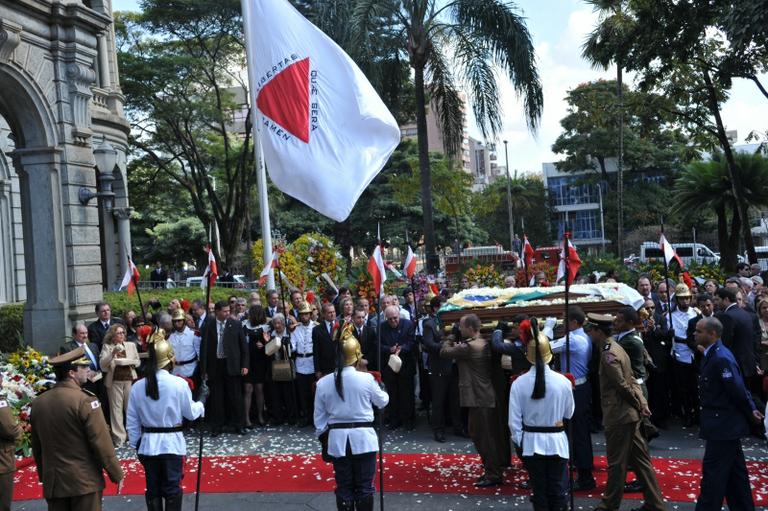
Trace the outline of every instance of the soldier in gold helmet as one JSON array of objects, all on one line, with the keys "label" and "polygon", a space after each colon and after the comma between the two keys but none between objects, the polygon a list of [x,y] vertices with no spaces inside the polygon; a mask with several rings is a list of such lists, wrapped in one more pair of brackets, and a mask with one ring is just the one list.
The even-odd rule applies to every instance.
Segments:
[{"label": "soldier in gold helmet", "polygon": [[674,338],[672,355],[673,363],[672,375],[674,380],[673,391],[673,405],[675,412],[681,413],[683,420],[683,426],[687,428],[693,427],[699,421],[698,384],[697,366],[694,362],[696,349],[695,343],[688,337],[688,327],[690,320],[697,316],[697,312],[692,306],[692,298],[690,290],[683,282],[675,286],[674,303],[671,314],[671,325],[674,332]]},{"label": "soldier in gold helmet", "polygon": [[102,493],[105,486],[103,474],[105,469],[111,481],[117,484],[118,494],[122,489],[124,474],[116,455],[105,419],[101,411],[101,404],[95,395],[81,388],[87,380],[91,363],[82,346],[49,360],[54,367],[57,381],[56,385],[33,400],[31,407],[32,447],[39,478],[43,485],[43,493],[50,511],[78,509],[85,511],[102,510]]},{"label": "soldier in gold helmet", "polygon": [[534,510],[552,510],[563,511],[567,510],[569,444],[563,421],[571,418],[575,409],[571,380],[549,368],[553,355],[550,343],[546,335],[538,331],[538,325],[535,319],[531,321],[533,338],[527,344],[527,358],[533,367],[514,381],[510,390],[509,401],[509,425],[513,440],[528,472],[533,493],[532,499]]},{"label": "soldier in gold helmet", "polygon": [[173,330],[168,337],[176,358],[173,371],[174,375],[190,378],[195,377],[200,353],[201,339],[192,329],[187,326],[186,318],[186,314],[182,308],[178,308],[173,311],[172,320]]},{"label": "soldier in gold helmet", "polygon": [[186,442],[182,433],[182,419],[194,420],[204,415],[204,403],[207,396],[207,387],[202,387],[198,402],[193,401],[191,391],[186,380],[172,374],[175,362],[173,346],[166,339],[163,329],[157,329],[149,339],[149,357],[144,378],[135,384],[128,404],[127,427],[129,442],[137,451],[138,457],[144,468],[146,479],[146,502],[148,511],[179,511],[182,507],[182,494],[181,481],[183,474],[183,458],[186,453]]},{"label": "soldier in gold helmet", "polygon": [[375,472],[378,438],[374,426],[373,406],[382,409],[389,401],[389,396],[369,373],[358,370],[364,364],[360,345],[354,335],[352,323],[345,326],[337,343],[336,361],[337,367],[334,373],[322,377],[317,384],[314,406],[314,422],[318,438],[327,443],[327,453],[333,462],[337,486],[336,491],[337,509],[341,511],[372,511],[374,496],[373,479]]}]

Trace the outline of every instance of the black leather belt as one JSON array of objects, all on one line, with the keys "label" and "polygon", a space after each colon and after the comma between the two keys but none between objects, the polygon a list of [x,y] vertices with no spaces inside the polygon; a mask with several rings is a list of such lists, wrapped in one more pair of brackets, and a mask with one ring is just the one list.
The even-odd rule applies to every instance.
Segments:
[{"label": "black leather belt", "polygon": [[344,429],[363,428],[374,427],[374,422],[365,422],[363,423],[336,423],[328,425],[328,429]]},{"label": "black leather belt", "polygon": [[305,358],[312,357],[313,355],[313,353],[296,353],[296,357],[299,358]]},{"label": "black leather belt", "polygon": [[142,426],[142,433],[167,433],[182,432],[184,428],[181,424],[177,426],[165,427],[148,427]]},{"label": "black leather belt", "polygon": [[557,433],[565,431],[565,425],[559,426],[531,426],[523,424],[523,431],[527,432],[536,433]]},{"label": "black leather belt", "polygon": [[180,361],[176,362],[176,366],[179,366],[188,364],[193,363],[197,361],[197,358],[193,358],[185,361]]}]

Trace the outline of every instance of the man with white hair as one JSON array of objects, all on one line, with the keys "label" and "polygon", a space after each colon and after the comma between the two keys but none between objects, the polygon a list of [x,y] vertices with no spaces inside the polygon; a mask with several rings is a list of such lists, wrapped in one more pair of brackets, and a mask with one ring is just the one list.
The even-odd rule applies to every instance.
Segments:
[{"label": "man with white hair", "polygon": [[[381,363],[382,377],[390,396],[389,413],[389,429],[393,430],[403,426],[409,430],[413,430],[415,417],[414,402],[414,379],[416,368],[416,363],[414,354],[416,346],[415,339],[415,326],[413,322],[401,317],[399,307],[395,305],[389,305],[384,311],[385,322],[381,324]],[[390,364],[390,359],[394,356],[399,357],[402,363],[401,368],[395,363]]]}]

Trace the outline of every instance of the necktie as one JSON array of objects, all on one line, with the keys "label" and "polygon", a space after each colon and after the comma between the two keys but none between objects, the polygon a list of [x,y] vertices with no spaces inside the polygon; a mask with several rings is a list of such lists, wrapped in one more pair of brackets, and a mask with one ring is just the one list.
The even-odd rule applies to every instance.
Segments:
[{"label": "necktie", "polygon": [[224,323],[220,322],[217,322],[217,358],[225,358],[223,343],[223,339]]}]

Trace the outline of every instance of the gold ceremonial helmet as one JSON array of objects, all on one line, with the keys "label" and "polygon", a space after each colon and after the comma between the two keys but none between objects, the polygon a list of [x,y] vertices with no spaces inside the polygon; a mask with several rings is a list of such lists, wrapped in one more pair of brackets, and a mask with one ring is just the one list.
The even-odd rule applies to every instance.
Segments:
[{"label": "gold ceremonial helmet", "polygon": [[345,325],[340,335],[341,348],[344,356],[344,362],[345,366],[355,366],[363,357],[359,342],[354,335],[353,324],[350,322]]},{"label": "gold ceremonial helmet", "polygon": [[[551,349],[550,341],[544,333],[539,332],[538,337],[538,349],[542,359],[545,364],[549,364],[553,357],[553,353]],[[533,339],[527,343],[526,359],[532,364],[536,365],[536,348],[537,344],[535,340]]]},{"label": "gold ceremonial helmet", "polygon": [[174,310],[172,317],[172,321],[175,321],[182,320],[186,321],[186,315],[185,311],[181,308],[178,308]]},{"label": "gold ceremonial helmet", "polygon": [[301,305],[298,312],[299,314],[303,314],[306,313],[311,314],[313,310],[309,303],[305,301],[301,303]]},{"label": "gold ceremonial helmet", "polygon": [[163,368],[169,364],[175,362],[175,354],[172,346],[165,338],[165,331],[159,327],[150,337],[149,341],[154,347],[156,363],[158,369]]},{"label": "gold ceremonial helmet", "polygon": [[675,286],[675,292],[674,290],[675,297],[683,298],[686,297],[690,297],[692,296],[690,291],[688,287],[685,283],[680,283]]}]

